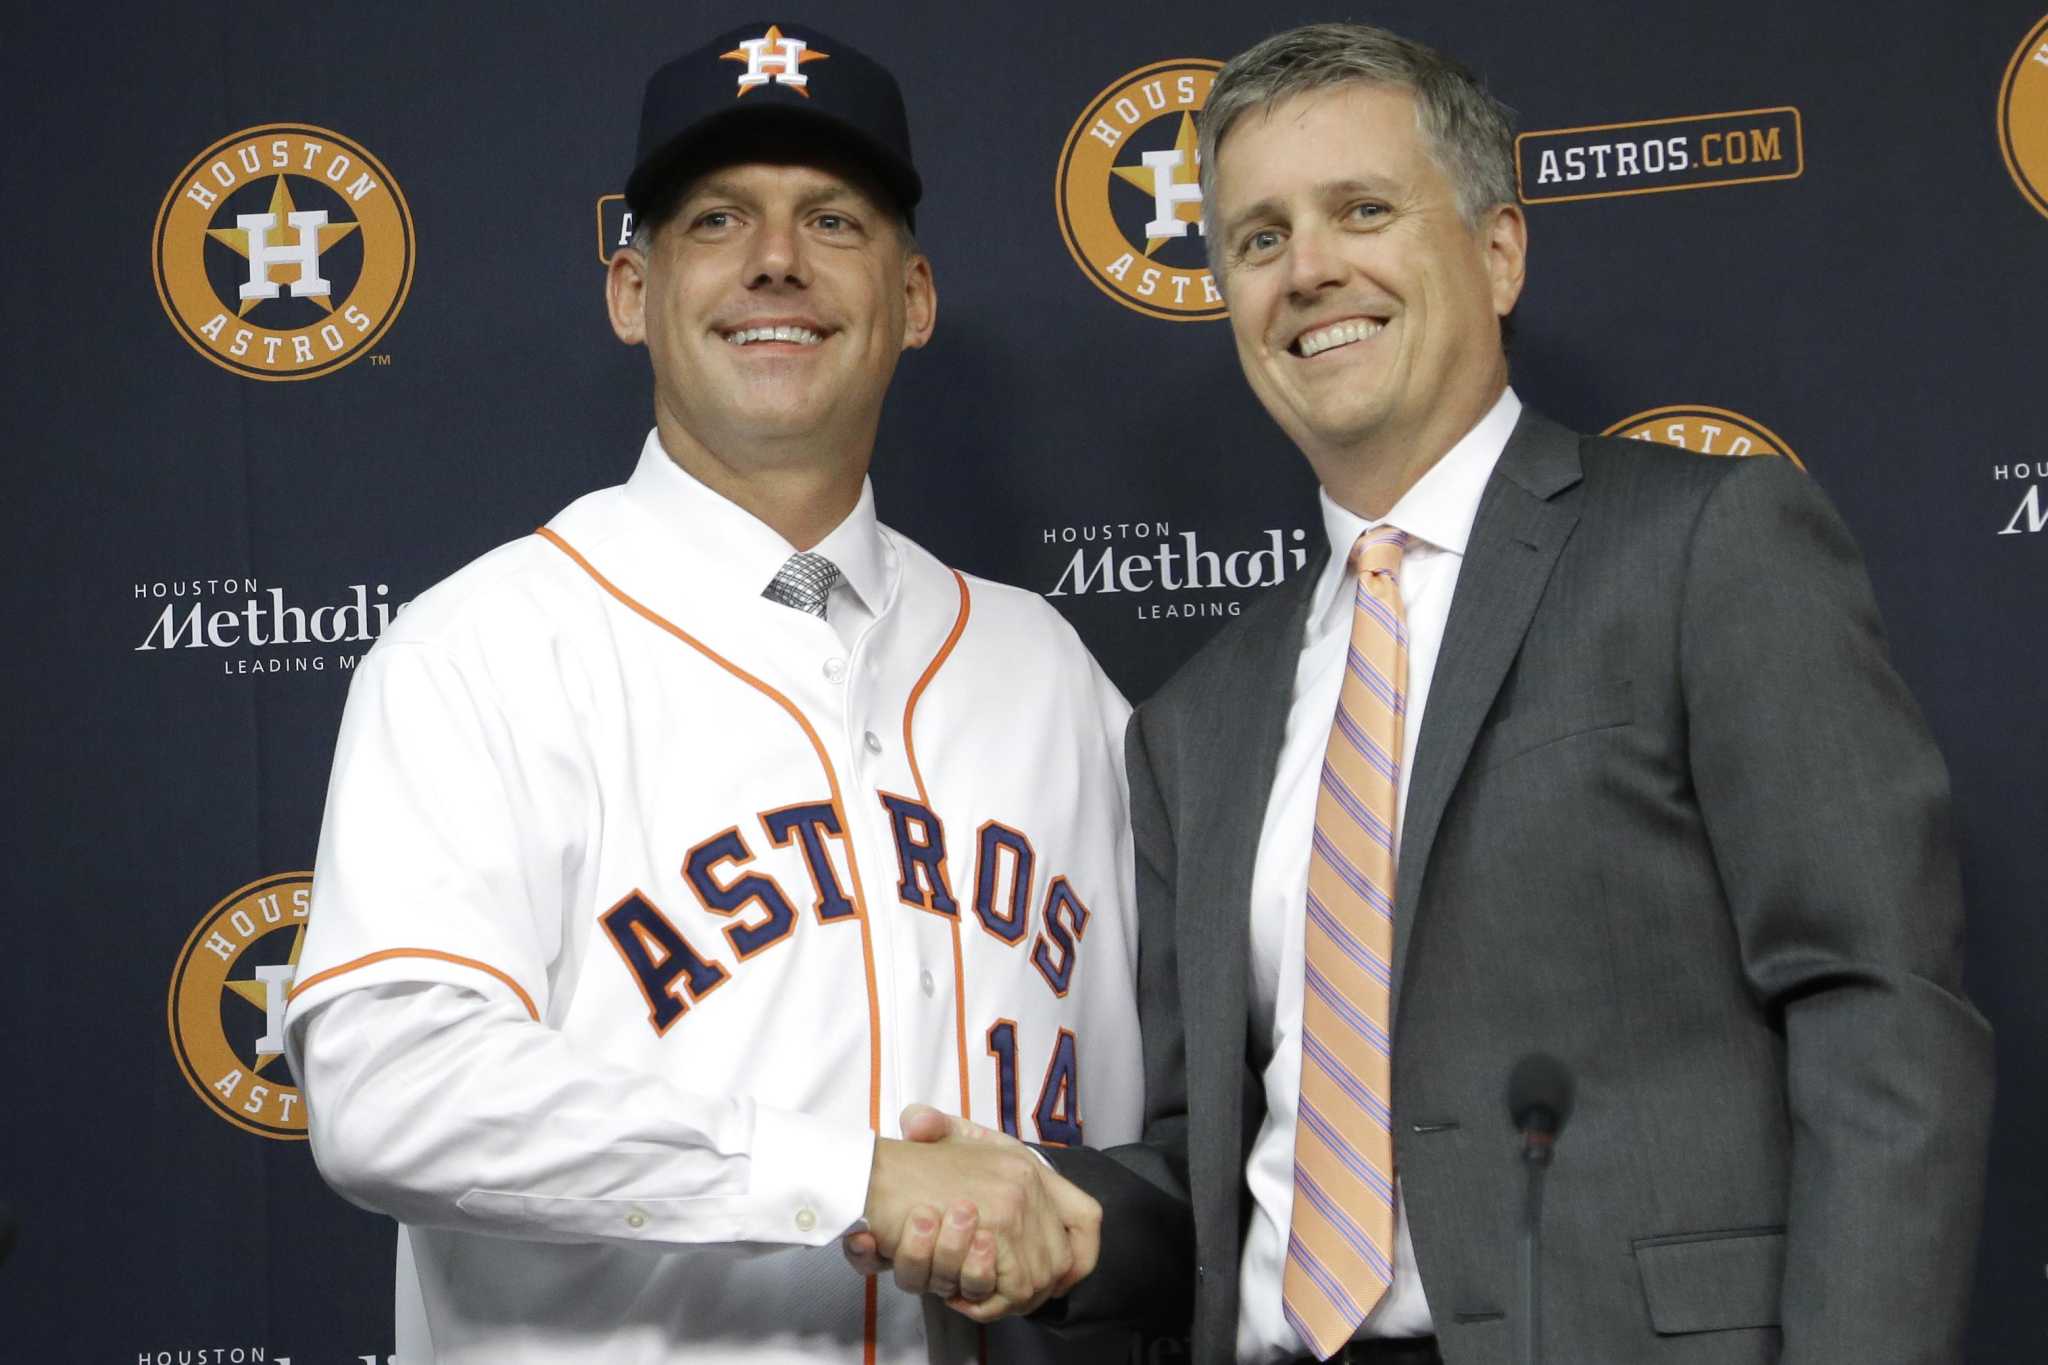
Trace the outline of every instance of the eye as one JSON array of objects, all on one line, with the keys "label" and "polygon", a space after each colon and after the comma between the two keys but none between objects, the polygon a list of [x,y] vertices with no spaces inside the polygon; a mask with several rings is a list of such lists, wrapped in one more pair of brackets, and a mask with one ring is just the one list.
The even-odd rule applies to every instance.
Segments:
[{"label": "eye", "polygon": [[734,221],[734,214],[728,209],[713,209],[700,214],[691,221],[691,231],[721,231],[731,226]]},{"label": "eye", "polygon": [[862,223],[844,210],[819,210],[810,220],[811,228],[823,237],[856,240],[863,234]]},{"label": "eye", "polygon": [[1250,233],[1244,240],[1238,252],[1241,261],[1256,261],[1276,252],[1284,240],[1282,232],[1274,228],[1264,228]]},{"label": "eye", "polygon": [[1385,205],[1374,201],[1362,201],[1346,207],[1345,216],[1351,221],[1361,223],[1371,223],[1385,216],[1387,210]]}]

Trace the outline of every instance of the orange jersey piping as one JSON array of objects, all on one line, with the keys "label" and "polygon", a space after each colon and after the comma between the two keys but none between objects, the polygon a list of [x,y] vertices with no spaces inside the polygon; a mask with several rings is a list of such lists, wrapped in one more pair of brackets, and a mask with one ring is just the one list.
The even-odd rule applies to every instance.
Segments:
[{"label": "orange jersey piping", "polygon": [[443,961],[480,971],[504,983],[516,996],[532,1018],[538,1022],[539,1016],[532,998],[511,976],[497,968],[481,961],[441,951],[421,948],[395,948],[375,952],[323,971],[293,985],[287,995],[288,1002],[310,988],[341,975],[382,961],[405,958],[419,958]]},{"label": "orange jersey piping", "polygon": [[[971,613],[971,594],[964,577],[953,570],[959,593],[959,610],[952,630],[909,694],[903,719],[903,743],[920,802],[928,811],[933,809],[916,756],[913,731],[914,714],[921,696],[940,670],[961,638]],[[950,924],[955,985],[954,995],[959,1094],[959,1111],[962,1117],[971,1119],[971,1092],[965,1017],[964,959],[958,916]]]}]

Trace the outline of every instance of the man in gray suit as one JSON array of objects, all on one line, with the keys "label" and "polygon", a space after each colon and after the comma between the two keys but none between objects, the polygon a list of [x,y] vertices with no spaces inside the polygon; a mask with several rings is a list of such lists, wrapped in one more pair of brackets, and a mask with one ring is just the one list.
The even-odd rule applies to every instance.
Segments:
[{"label": "man in gray suit", "polygon": [[[1456,63],[1379,29],[1323,24],[1266,40],[1219,73],[1200,130],[1210,248],[1248,381],[1318,474],[1330,551],[1219,636],[1134,718],[1127,741],[1137,848],[1149,1116],[1143,1144],[1046,1154],[1105,1207],[1100,1267],[1063,1301],[1066,1321],[1193,1319],[1195,1359],[1508,1362],[1526,1326],[1517,1261],[1524,1174],[1504,1092],[1518,1058],[1551,1053],[1576,1079],[1576,1105],[1554,1151],[1542,1228],[1541,1358],[1557,1364],[1959,1361],[1980,1201],[1991,1082],[1988,1027],[1960,993],[1961,914],[1943,765],[1886,653],[1859,553],[1820,493],[1785,459],[1722,460],[1568,432],[1523,407],[1508,385],[1501,330],[1522,285],[1526,243],[1506,112]],[[1371,757],[1380,779],[1347,777],[1345,751]],[[929,1282],[951,1288],[957,1267],[941,1256]]]}]

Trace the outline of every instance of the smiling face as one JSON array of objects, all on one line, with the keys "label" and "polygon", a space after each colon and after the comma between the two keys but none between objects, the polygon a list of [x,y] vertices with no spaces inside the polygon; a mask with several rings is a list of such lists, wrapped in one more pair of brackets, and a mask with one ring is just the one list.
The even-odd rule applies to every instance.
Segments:
[{"label": "smiling face", "polygon": [[1460,218],[1455,188],[1428,150],[1411,93],[1400,87],[1352,83],[1311,91],[1244,115],[1228,130],[1215,155],[1212,223],[1217,225],[1216,259],[1241,364],[1262,405],[1305,453],[1332,497],[1361,515],[1379,516],[1488,411],[1507,381],[1498,325],[1521,292],[1525,246],[1524,220],[1512,204],[1493,207],[1474,228]]},{"label": "smiling face", "polygon": [[931,333],[936,304],[929,263],[914,251],[882,193],[857,172],[828,165],[763,161],[720,167],[698,176],[686,189],[644,256],[634,249],[614,253],[607,290],[613,326],[623,342],[647,344],[652,362],[657,428],[671,457],[720,490],[767,469],[814,470],[858,482],[869,461],[886,389],[902,350],[923,345]]}]

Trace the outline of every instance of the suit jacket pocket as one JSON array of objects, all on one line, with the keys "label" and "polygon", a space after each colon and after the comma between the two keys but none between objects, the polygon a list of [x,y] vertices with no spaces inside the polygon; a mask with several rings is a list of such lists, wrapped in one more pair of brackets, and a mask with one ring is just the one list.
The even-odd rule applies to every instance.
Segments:
[{"label": "suit jacket pocket", "polygon": [[1780,1301],[1785,1255],[1783,1228],[1758,1228],[1652,1237],[1635,1240],[1633,1248],[1653,1329],[1661,1336],[1743,1328],[1773,1327],[1780,1324]]},{"label": "suit jacket pocket", "polygon": [[1632,683],[1627,678],[1603,682],[1565,698],[1518,703],[1479,736],[1473,767],[1479,770],[1495,767],[1523,754],[1590,731],[1625,726],[1632,721]]}]

